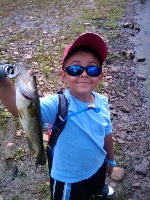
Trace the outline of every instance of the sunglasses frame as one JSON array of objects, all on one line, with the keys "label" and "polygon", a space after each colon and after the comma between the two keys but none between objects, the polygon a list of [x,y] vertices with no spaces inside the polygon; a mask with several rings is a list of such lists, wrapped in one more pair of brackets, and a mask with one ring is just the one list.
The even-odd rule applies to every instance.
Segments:
[{"label": "sunglasses frame", "polygon": [[[102,72],[102,67],[96,66],[98,65],[93,65],[86,67],[85,67],[78,65],[69,65],[71,66],[67,66],[64,70],[68,75],[73,76],[80,76],[85,70],[87,74],[87,75],[93,77],[98,77]],[[90,69],[92,67],[98,68],[95,70],[100,69],[96,75],[93,75],[89,73],[88,69]],[[77,74],[75,74],[76,72],[71,71],[70,67],[71,68],[72,67],[80,67],[80,72],[79,70]]]}]

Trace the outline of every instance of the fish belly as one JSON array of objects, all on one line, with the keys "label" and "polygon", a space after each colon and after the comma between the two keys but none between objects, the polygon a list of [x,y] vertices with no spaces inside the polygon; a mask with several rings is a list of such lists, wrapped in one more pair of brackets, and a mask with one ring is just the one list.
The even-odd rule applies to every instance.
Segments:
[{"label": "fish belly", "polygon": [[22,126],[26,134],[27,139],[28,141],[28,145],[30,150],[35,150],[37,155],[37,164],[39,164],[44,165],[46,162],[46,157],[44,148],[43,143],[43,135],[41,122],[40,115],[40,110],[38,100],[35,99],[33,102],[33,100],[31,101],[26,98],[18,91],[16,91],[16,103],[20,120]]}]

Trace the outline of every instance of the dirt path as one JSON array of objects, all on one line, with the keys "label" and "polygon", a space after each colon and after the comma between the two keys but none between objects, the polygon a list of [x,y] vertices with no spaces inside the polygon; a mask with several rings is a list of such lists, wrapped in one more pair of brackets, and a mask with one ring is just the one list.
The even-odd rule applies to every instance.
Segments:
[{"label": "dirt path", "polygon": [[[125,5],[123,1],[116,1],[118,4],[110,0],[109,6],[105,1],[51,1],[46,0],[40,1],[24,1],[18,0],[14,2],[6,0],[1,4],[0,21],[1,27],[0,32],[0,62],[11,62],[26,61],[32,64],[38,79],[38,85],[41,95],[52,93],[63,86],[58,76],[59,68],[61,61],[61,57],[64,47],[78,34],[86,31],[90,31],[100,33],[107,41],[109,49],[109,54],[104,68],[105,76],[103,84],[97,89],[109,97],[114,138],[114,146],[117,163],[117,172],[120,176],[118,181],[115,173],[112,178],[107,180],[115,189],[118,200],[148,200],[150,195],[149,190],[150,176],[149,172],[150,150],[149,142],[150,116],[149,107],[146,106],[146,101],[149,101],[143,91],[142,86],[144,78],[138,71],[138,59],[134,57],[134,46],[127,38],[139,32],[138,26],[133,19],[135,8],[138,2]],[[41,167],[35,171],[35,157],[30,153],[23,133],[19,131],[21,127],[18,120],[9,115],[1,104],[0,111],[0,121],[1,125],[0,144],[0,199],[7,200],[13,200],[36,199],[43,200],[50,199],[49,192],[49,180],[47,167]],[[126,10],[119,19],[121,8]]]}]

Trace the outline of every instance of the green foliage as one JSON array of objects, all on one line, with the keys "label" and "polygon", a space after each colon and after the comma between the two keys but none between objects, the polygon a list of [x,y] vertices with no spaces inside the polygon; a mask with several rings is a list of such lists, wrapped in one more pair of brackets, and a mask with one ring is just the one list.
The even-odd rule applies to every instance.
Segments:
[{"label": "green foliage", "polygon": [[113,19],[108,20],[105,24],[104,22],[103,26],[107,28],[114,29],[118,27],[118,22],[117,22]]},{"label": "green foliage", "polygon": [[[41,63],[41,68],[45,68],[45,65],[49,66],[49,69],[51,65],[52,67],[53,60],[52,62],[52,57],[50,53],[48,54],[49,53],[44,53],[38,52],[36,56],[36,57],[31,59],[32,61],[36,60],[36,62]],[[46,70],[41,70],[44,71]]]},{"label": "green foliage", "polygon": [[121,147],[119,143],[117,141],[114,146],[114,151],[121,151]]},{"label": "green foliage", "polygon": [[15,156],[16,157],[20,157],[24,155],[24,148],[21,144],[21,146],[15,149],[15,154],[14,152]]},{"label": "green foliage", "polygon": [[108,54],[107,59],[115,60],[118,59],[118,56],[116,56],[118,55]]},{"label": "green foliage", "polygon": [[5,14],[4,11],[0,10],[0,17],[4,15]]},{"label": "green foliage", "polygon": [[50,66],[42,66],[41,69],[43,73],[46,77],[47,79],[48,77],[48,75],[50,71]]},{"label": "green foliage", "polygon": [[14,121],[17,129],[18,127],[19,129],[20,123],[19,118],[14,117]]},{"label": "green foliage", "polygon": [[114,19],[117,19],[121,17],[122,13],[122,9],[118,7],[115,5],[114,7],[110,8],[110,17]]},{"label": "green foliage", "polygon": [[[116,154],[117,154],[115,158],[116,162],[117,162],[117,166],[124,167],[124,162],[121,158],[121,152],[118,152],[117,150]],[[119,156],[119,154],[120,154],[120,155]]]},{"label": "green foliage", "polygon": [[3,111],[5,110],[1,107],[0,108],[0,126],[3,128],[7,127],[6,126],[7,121],[8,123],[8,117],[9,119],[12,115],[7,111]]},{"label": "green foliage", "polygon": [[18,195],[13,196],[11,200],[21,200],[25,199],[21,196],[17,194]]},{"label": "green foliage", "polygon": [[123,92],[124,91],[124,87],[120,85],[118,85],[116,89],[118,92]]},{"label": "green foliage", "polygon": [[50,200],[50,187],[49,182],[45,182],[45,183],[38,185],[38,191],[40,198],[41,200],[41,198],[45,200]]},{"label": "green foliage", "polygon": [[128,192],[124,191],[123,189],[117,196],[116,200],[128,200],[129,198]]},{"label": "green foliage", "polygon": [[103,82],[104,81],[101,81],[95,90],[95,92],[100,93],[102,93],[103,87],[104,89]]}]

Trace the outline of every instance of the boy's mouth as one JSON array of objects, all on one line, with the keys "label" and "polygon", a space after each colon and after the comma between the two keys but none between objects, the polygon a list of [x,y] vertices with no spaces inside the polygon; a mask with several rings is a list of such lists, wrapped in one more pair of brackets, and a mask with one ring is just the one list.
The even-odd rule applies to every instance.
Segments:
[{"label": "boy's mouth", "polygon": [[80,84],[91,84],[88,82],[77,82]]}]

